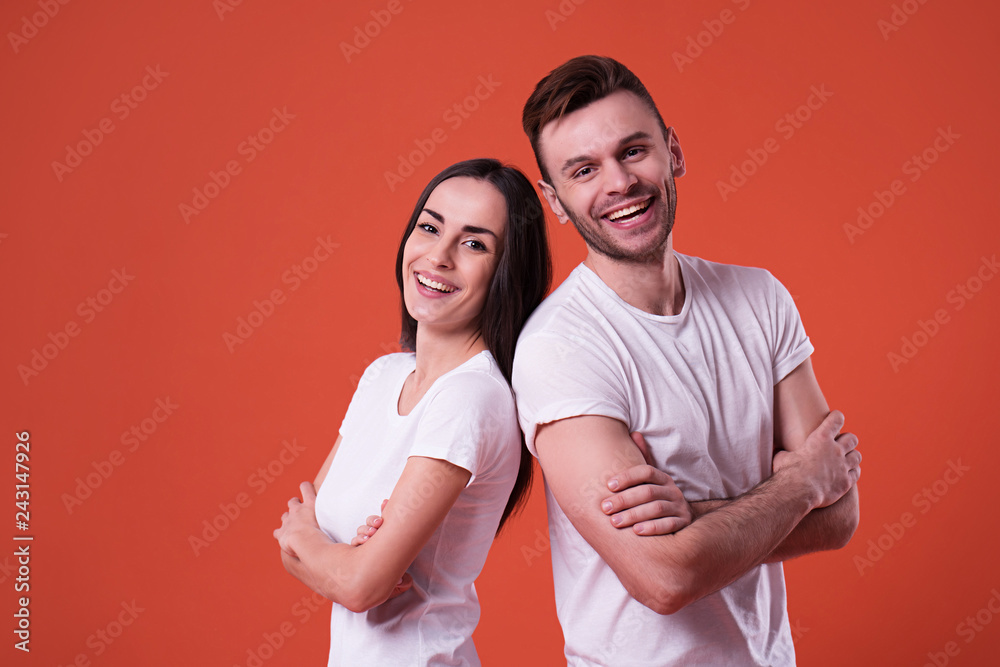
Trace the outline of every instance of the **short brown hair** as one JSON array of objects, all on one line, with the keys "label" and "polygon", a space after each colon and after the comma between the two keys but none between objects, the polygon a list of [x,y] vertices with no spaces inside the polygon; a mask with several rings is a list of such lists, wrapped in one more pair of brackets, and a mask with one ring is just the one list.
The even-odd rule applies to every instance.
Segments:
[{"label": "short brown hair", "polygon": [[522,115],[522,126],[530,141],[543,179],[551,185],[551,180],[543,163],[539,144],[541,131],[547,124],[620,90],[624,90],[635,94],[655,115],[666,137],[667,128],[652,98],[638,77],[625,66],[614,59],[602,56],[586,55],[576,57],[557,67],[539,82],[525,104]]}]

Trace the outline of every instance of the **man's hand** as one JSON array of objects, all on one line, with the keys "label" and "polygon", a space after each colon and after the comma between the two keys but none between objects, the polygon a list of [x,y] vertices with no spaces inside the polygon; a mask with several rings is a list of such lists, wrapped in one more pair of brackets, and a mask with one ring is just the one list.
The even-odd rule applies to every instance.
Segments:
[{"label": "man's hand", "polygon": [[637,535],[663,535],[674,533],[692,522],[692,509],[668,474],[652,466],[652,461],[647,444],[640,433],[632,432],[631,437],[647,463],[628,468],[618,473],[608,480],[608,489],[616,493],[602,501],[601,507],[605,514],[610,516],[612,525],[619,529],[631,527]]},{"label": "man's hand", "polygon": [[854,486],[860,476],[861,453],[856,450],[858,439],[853,433],[840,433],[845,421],[842,413],[836,410],[829,413],[822,423],[807,438],[803,445],[794,451],[778,451],[773,460],[773,470],[776,475],[782,471],[786,474],[794,474],[811,485],[815,494],[814,508],[822,508],[834,504]]}]

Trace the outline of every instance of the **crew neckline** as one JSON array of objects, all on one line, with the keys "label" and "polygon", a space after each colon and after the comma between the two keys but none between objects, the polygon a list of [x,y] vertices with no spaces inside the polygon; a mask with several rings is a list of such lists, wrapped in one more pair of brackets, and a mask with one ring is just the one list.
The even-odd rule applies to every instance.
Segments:
[{"label": "crew neckline", "polygon": [[686,256],[673,250],[673,253],[677,259],[682,281],[685,291],[684,301],[680,313],[673,315],[657,315],[643,310],[627,302],[598,275],[593,269],[581,262],[574,271],[580,271],[582,277],[594,284],[609,297],[625,309],[635,315],[652,321],[671,324],[677,324],[684,320],[690,310],[695,289],[693,283],[689,278],[689,272],[686,263]]}]

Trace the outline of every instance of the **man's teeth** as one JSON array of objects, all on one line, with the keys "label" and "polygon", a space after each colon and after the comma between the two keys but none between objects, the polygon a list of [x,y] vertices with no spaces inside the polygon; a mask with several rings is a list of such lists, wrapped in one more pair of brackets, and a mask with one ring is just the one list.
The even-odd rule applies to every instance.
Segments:
[{"label": "man's teeth", "polygon": [[649,204],[648,199],[647,201],[631,206],[608,215],[608,219],[613,221],[645,210]]},{"label": "man's teeth", "polygon": [[421,284],[434,290],[449,293],[455,291],[456,288],[447,286],[441,283],[429,279],[419,274],[418,273],[417,279]]}]

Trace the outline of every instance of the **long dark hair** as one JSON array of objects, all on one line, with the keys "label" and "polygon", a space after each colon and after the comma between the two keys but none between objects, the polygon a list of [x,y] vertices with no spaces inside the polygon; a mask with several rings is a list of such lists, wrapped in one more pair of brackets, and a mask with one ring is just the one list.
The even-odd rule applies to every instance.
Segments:
[{"label": "long dark hair", "polygon": [[[403,263],[404,247],[431,193],[442,182],[453,177],[469,177],[490,183],[503,195],[507,210],[507,225],[497,269],[492,279],[480,321],[483,338],[506,380],[510,385],[515,347],[519,335],[528,317],[543,299],[550,286],[552,270],[542,205],[532,185],[522,172],[495,159],[480,158],[459,162],[443,170],[430,181],[418,199],[401,240],[396,262],[396,277],[400,292],[402,326],[399,344],[403,349],[413,351],[415,347],[417,323],[407,310],[403,298]],[[520,465],[514,487],[503,513],[498,531],[510,516],[518,511],[526,500],[533,473],[533,460],[524,443],[522,434]]]}]

